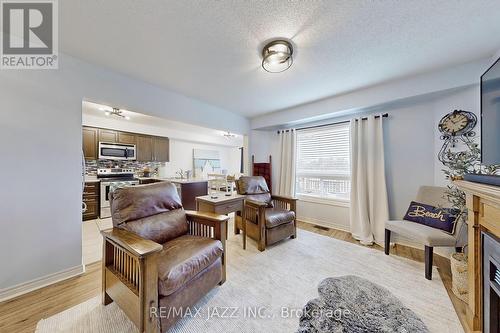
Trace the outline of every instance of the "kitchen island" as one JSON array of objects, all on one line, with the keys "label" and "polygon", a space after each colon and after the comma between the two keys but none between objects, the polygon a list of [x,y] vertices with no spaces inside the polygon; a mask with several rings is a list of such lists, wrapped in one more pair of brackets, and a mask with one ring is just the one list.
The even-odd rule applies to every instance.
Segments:
[{"label": "kitchen island", "polygon": [[182,202],[184,209],[189,210],[196,210],[196,197],[208,195],[208,180],[204,179],[190,179],[170,178],[148,177],[138,177],[140,184],[148,184],[158,182],[164,182],[164,181],[173,183],[176,187]]}]

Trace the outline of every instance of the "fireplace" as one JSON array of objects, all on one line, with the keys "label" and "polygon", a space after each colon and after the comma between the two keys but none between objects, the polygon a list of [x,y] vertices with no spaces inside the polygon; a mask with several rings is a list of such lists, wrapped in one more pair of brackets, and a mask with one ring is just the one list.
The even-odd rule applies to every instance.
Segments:
[{"label": "fireplace", "polygon": [[500,266],[500,239],[489,233],[482,232],[483,258],[483,333],[496,333],[500,332]]}]

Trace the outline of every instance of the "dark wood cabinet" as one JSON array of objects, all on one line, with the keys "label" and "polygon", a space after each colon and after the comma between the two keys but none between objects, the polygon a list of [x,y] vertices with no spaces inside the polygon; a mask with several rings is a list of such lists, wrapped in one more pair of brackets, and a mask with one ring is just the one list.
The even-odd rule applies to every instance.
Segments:
[{"label": "dark wood cabinet", "polygon": [[117,137],[118,140],[117,141],[118,143],[127,144],[136,144],[136,139],[137,135],[132,133],[120,132],[118,132]]},{"label": "dark wood cabinet", "polygon": [[99,129],[99,142],[116,143],[118,142],[118,132],[113,130],[105,129]]},{"label": "dark wood cabinet", "polygon": [[153,157],[154,161],[161,162],[168,162],[169,160],[169,139],[164,137],[154,137],[153,140]]},{"label": "dark wood cabinet", "polygon": [[136,149],[137,161],[144,162],[169,162],[169,138],[165,137],[153,136],[119,131],[107,129],[97,128],[84,126],[82,129],[83,139],[83,145],[84,157],[87,159],[98,159],[98,149],[99,142],[130,144],[136,144]]},{"label": "dark wood cabinet", "polygon": [[98,159],[98,129],[90,127],[82,127],[83,144],[82,145],[84,157],[86,159]]},{"label": "dark wood cabinet", "polygon": [[83,197],[83,201],[87,207],[86,211],[82,213],[82,220],[84,221],[92,219],[97,219],[99,215],[99,182],[86,182],[84,188]]},{"label": "dark wood cabinet", "polygon": [[136,135],[136,139],[137,161],[146,162],[153,161],[153,137],[149,136],[141,135]]}]

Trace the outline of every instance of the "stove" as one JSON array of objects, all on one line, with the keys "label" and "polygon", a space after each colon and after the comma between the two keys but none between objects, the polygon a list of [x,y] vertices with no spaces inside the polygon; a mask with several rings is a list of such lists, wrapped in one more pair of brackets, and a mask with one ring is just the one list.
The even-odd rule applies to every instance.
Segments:
[{"label": "stove", "polygon": [[118,188],[123,187],[130,186],[134,186],[139,184],[139,180],[134,177],[134,173],[133,169],[121,168],[105,168],[97,170],[97,176],[100,180],[100,218],[106,218],[111,216],[109,197],[109,194]]}]

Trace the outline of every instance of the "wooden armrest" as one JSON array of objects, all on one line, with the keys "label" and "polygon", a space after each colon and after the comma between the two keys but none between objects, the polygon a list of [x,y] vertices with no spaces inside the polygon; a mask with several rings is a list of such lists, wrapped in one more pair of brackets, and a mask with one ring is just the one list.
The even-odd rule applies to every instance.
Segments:
[{"label": "wooden armrest", "polygon": [[138,257],[144,257],[149,255],[160,251],[163,249],[162,245],[147,239],[145,239],[134,233],[120,228],[113,228],[112,230],[106,231],[101,231],[101,233],[105,238],[110,240],[118,245],[123,248],[127,250],[134,255]]},{"label": "wooden armrest", "polygon": [[261,208],[262,207],[267,207],[268,204],[264,202],[260,201],[256,201],[247,199],[245,199],[244,204],[245,202],[245,206],[249,206],[254,208],[257,209]]},{"label": "wooden armrest", "polygon": [[188,219],[191,218],[197,218],[201,220],[206,220],[216,222],[221,222],[219,223],[225,222],[229,220],[229,216],[216,214],[215,213],[207,212],[197,211],[185,210]]},{"label": "wooden armrest", "polygon": [[272,200],[276,200],[288,202],[294,202],[298,200],[297,198],[286,196],[277,195],[273,195],[271,196]]}]

